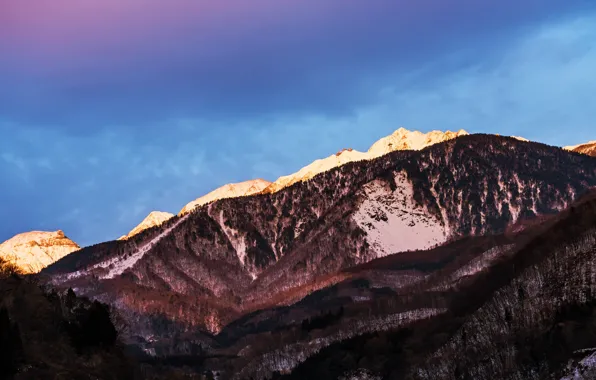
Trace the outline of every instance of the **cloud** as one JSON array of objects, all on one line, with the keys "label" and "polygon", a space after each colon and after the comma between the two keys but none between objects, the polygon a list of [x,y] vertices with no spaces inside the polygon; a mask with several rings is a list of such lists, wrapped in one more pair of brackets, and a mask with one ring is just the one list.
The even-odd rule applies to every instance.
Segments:
[{"label": "cloud", "polygon": [[358,0],[290,1],[266,0],[215,2],[204,0],[145,0],[82,2],[75,0],[36,0],[36,8],[15,1],[6,7],[9,18],[0,25],[0,56],[8,57],[0,67],[0,103],[5,105],[1,118],[21,124],[63,130],[72,135],[94,133],[100,129],[125,129],[133,133],[159,136],[165,122],[180,117],[232,123],[275,113],[300,117],[314,114],[334,117],[351,115],[354,109],[374,104],[378,90],[388,79],[465,44],[484,54],[500,45],[524,26],[553,14],[577,10],[582,1],[552,2],[546,7],[542,0],[512,1],[490,3],[473,0],[423,0],[416,2],[401,0],[377,0],[364,3]]},{"label": "cloud", "polygon": [[[50,68],[38,67],[25,59],[21,69],[15,64],[0,63],[0,79],[11,85],[0,88],[0,104],[10,106],[0,111],[0,166],[0,203],[7,218],[0,225],[0,240],[30,229],[62,229],[79,244],[85,245],[119,237],[131,229],[151,210],[177,212],[184,204],[225,183],[260,177],[272,180],[347,146],[364,151],[376,140],[401,126],[418,130],[446,129],[519,135],[561,146],[592,139],[596,82],[592,68],[596,66],[596,12],[562,12],[552,20],[544,16],[559,11],[561,6],[544,11],[543,3],[530,0],[519,7],[527,13],[505,12],[494,6],[483,12],[477,2],[458,0],[456,8],[435,8],[433,12],[412,5],[401,10],[401,26],[393,27],[390,2],[379,1],[370,30],[354,3],[347,2],[346,17],[330,17],[338,8],[326,9],[309,32],[300,24],[280,36],[284,19],[268,20],[263,27],[268,30],[225,44],[258,24],[211,32],[210,36],[223,36],[220,49],[216,40],[200,48],[196,59],[183,53],[186,43],[174,46],[170,56],[153,56],[153,50],[123,56],[121,62],[84,63],[75,53],[81,41],[67,41],[61,59],[49,60]],[[157,61],[145,66],[126,66],[153,57]],[[123,34],[123,43],[135,47],[135,38]],[[34,53],[25,48],[16,55],[23,59]],[[292,22],[311,18],[306,12]],[[0,39],[0,55],[7,42]],[[104,41],[105,50],[117,46]],[[466,7],[478,17],[470,19]],[[464,25],[449,27],[459,20]],[[437,22],[427,26],[429,18]]]},{"label": "cloud", "polygon": [[596,111],[590,104],[596,104],[596,77],[592,74],[596,63],[596,14],[570,18],[553,24],[543,25],[521,36],[495,59],[476,62],[435,81],[406,89],[395,87],[389,89],[394,95],[392,100],[366,111],[369,115],[384,119],[399,119],[402,123],[416,128],[427,129],[433,128],[448,129],[468,128],[475,131],[519,135],[556,145],[564,145],[593,138],[594,123]]}]

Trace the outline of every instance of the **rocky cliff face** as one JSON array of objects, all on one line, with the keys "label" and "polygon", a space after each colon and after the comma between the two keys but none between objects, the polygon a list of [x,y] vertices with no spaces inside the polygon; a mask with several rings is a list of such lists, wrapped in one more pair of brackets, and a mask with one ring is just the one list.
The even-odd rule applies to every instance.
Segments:
[{"label": "rocky cliff face", "polygon": [[15,236],[0,245],[0,258],[16,265],[23,273],[36,273],[65,256],[81,248],[76,243],[66,237],[62,231],[51,232],[33,231],[24,233]]},{"label": "rocky cliff face", "polygon": [[[185,215],[172,218],[162,225],[144,231],[126,241],[104,243],[68,256],[45,271],[58,286],[72,286],[77,292],[115,305],[136,327],[132,334],[165,338],[172,331],[204,331],[216,333],[232,320],[256,310],[295,302],[319,286],[319,279],[337,273],[343,269],[398,252],[431,248],[457,236],[480,235],[502,231],[511,223],[524,220],[536,215],[555,213],[596,182],[596,160],[549,146],[489,135],[470,135],[447,141],[419,151],[397,151],[373,160],[351,162],[274,193],[222,200],[204,205]],[[168,321],[165,328],[155,328],[155,320]]]}]

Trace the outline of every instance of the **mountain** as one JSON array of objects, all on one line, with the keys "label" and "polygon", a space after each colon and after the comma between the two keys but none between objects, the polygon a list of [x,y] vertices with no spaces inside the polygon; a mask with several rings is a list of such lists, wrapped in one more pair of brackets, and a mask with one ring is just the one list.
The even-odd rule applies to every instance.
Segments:
[{"label": "mountain", "polygon": [[[378,294],[374,303],[369,303],[369,315],[390,314],[401,309],[402,319],[364,329],[352,335],[344,307],[341,319],[328,320],[328,325],[319,329],[316,336],[320,341],[333,332],[344,336],[317,350],[304,350],[298,360],[288,359],[286,349],[279,347],[261,358],[261,364],[253,366],[249,372],[279,379],[330,378],[405,379],[411,380],[502,379],[540,380],[544,379],[579,380],[593,379],[596,374],[594,358],[596,351],[596,229],[596,191],[592,191],[565,211],[524,228],[523,232],[493,237],[483,242],[470,240],[451,249],[458,259],[401,286],[395,280],[390,289],[386,288],[384,302]],[[398,266],[382,258],[383,263],[369,263],[368,267],[383,271],[386,277],[399,279]],[[374,294],[373,283],[361,285],[361,294]],[[478,251],[487,250],[475,259],[466,259],[472,246]],[[273,376],[277,364],[291,368]],[[281,341],[281,336],[271,336],[270,341]],[[435,311],[420,312],[422,306]],[[419,261],[414,265],[420,268],[424,261]]]},{"label": "mountain", "polygon": [[580,153],[585,154],[592,156],[596,156],[596,141],[590,141],[590,142],[574,146],[569,146],[564,148],[564,149]]},{"label": "mountain", "polygon": [[165,212],[153,211],[139,224],[126,235],[122,236],[117,240],[125,240],[149,228],[162,225],[165,222],[174,216],[173,214]]},{"label": "mountain", "polygon": [[[305,181],[320,173],[330,170],[350,162],[373,159],[396,150],[419,150],[431,145],[461,136],[469,135],[466,131],[462,130],[455,132],[448,131],[444,132],[435,130],[427,133],[416,131],[410,131],[404,128],[400,128],[390,135],[375,142],[367,152],[360,152],[349,148],[341,150],[335,154],[323,159],[316,160],[295,173],[281,177],[272,183],[261,179],[251,180],[239,183],[228,184],[220,187],[204,196],[193,201],[184,206],[178,215],[183,215],[202,205],[221,199],[249,196],[259,193],[272,193],[298,182]],[[134,231],[138,232],[153,224],[143,221]],[[120,240],[130,237],[131,233],[120,238]],[[164,221],[166,216],[159,218],[160,222]],[[525,139],[517,138],[526,141]]]},{"label": "mountain", "polygon": [[[154,354],[185,355],[200,347],[208,350],[223,344],[219,339],[229,325],[259,312],[293,305],[319,289],[331,287],[347,279],[346,269],[401,252],[409,255],[470,236],[479,237],[507,232],[510,225],[523,227],[533,218],[558,212],[596,183],[596,159],[546,145],[491,135],[466,135],[418,150],[395,151],[375,159],[350,162],[294,184],[274,193],[219,200],[196,208],[192,212],[173,217],[160,226],[147,229],[125,241],[106,242],[69,255],[42,272],[42,278],[60,288],[72,287],[76,293],[113,305],[130,325],[126,338]],[[242,334],[231,355],[236,355],[245,338]],[[446,264],[430,260],[428,268],[436,268]],[[269,321],[269,326],[278,326],[277,322]],[[458,258],[450,254],[444,260]],[[320,310],[320,304],[309,310]]]},{"label": "mountain", "polygon": [[179,215],[187,214],[197,207],[221,199],[232,198],[256,194],[261,192],[272,183],[262,179],[256,179],[237,183],[227,184],[191,202],[184,206]]},{"label": "mountain", "polygon": [[461,136],[469,135],[466,131],[462,130],[455,132],[448,131],[444,132],[438,131],[432,131],[427,133],[423,133],[418,131],[410,131],[404,128],[400,128],[393,133],[379,140],[372,145],[367,152],[360,152],[349,148],[341,150],[335,154],[322,159],[316,160],[312,163],[304,167],[297,172],[289,175],[280,177],[263,191],[265,193],[271,193],[276,192],[295,183],[308,180],[321,173],[351,162],[374,159],[391,152],[399,150],[420,150],[426,147]]},{"label": "mountain", "polygon": [[6,261],[13,263],[24,273],[36,273],[54,262],[71,253],[80,249],[77,244],[65,236],[64,232],[60,231],[50,232],[35,231],[19,234],[1,244],[0,245],[0,257]]}]

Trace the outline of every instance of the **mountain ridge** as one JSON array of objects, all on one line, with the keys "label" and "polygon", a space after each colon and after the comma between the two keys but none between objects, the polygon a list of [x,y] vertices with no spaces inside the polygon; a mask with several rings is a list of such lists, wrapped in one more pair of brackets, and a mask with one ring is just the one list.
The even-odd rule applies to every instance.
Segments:
[{"label": "mountain ridge", "polygon": [[577,145],[564,147],[564,149],[572,151],[579,153],[586,154],[592,156],[596,156],[596,140],[592,141],[591,141]]},{"label": "mountain ridge", "polygon": [[183,215],[188,213],[195,208],[217,200],[237,197],[242,196],[247,196],[260,193],[268,186],[272,183],[263,179],[255,179],[236,183],[232,183],[221,186],[201,197],[200,197],[184,206],[178,215]]},{"label": "mountain ridge", "polygon": [[[202,205],[221,199],[265,193],[277,192],[294,183],[307,180],[320,173],[345,164],[349,162],[373,159],[396,150],[419,150],[437,143],[470,134],[462,129],[456,132],[435,130],[425,133],[417,131],[410,131],[402,127],[389,135],[378,140],[365,152],[361,152],[348,148],[342,149],[335,154],[312,162],[295,173],[278,178],[275,182],[270,182],[263,179],[256,179],[223,185],[208,193],[188,203],[179,211],[178,215],[183,215]],[[162,223],[174,214],[153,211],[129,233],[120,237],[119,240],[123,240],[148,228]],[[168,214],[156,216],[152,214]]]},{"label": "mountain ridge", "polygon": [[[397,151],[370,161],[351,162],[274,193],[219,200],[197,208],[183,217],[176,216],[159,227],[151,228],[126,241],[103,243],[66,257],[42,272],[58,287],[72,287],[78,293],[119,306],[136,329],[134,335],[158,334],[161,344],[171,348],[162,332],[150,327],[152,318],[175,319],[180,331],[218,332],[227,324],[247,313],[291,299],[297,301],[318,287],[316,278],[328,277],[333,282],[333,275],[343,269],[402,251],[431,248],[458,236],[479,235],[505,230],[509,224],[537,215],[554,213],[562,209],[585,190],[596,184],[596,159],[542,144],[489,135],[471,135],[447,141],[419,151]],[[135,264],[113,278],[101,279],[112,270],[151,244],[149,248]],[[382,240],[391,226],[401,226],[401,232],[387,240]],[[399,239],[417,231],[420,240]]]}]

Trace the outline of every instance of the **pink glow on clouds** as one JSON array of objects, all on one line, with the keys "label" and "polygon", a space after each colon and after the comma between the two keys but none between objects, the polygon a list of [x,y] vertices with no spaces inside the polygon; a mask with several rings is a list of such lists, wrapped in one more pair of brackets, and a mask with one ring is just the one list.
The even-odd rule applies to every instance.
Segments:
[{"label": "pink glow on clouds", "polygon": [[329,17],[339,11],[337,2],[323,2],[310,0],[296,1],[261,0],[227,0],[223,1],[201,0],[19,0],[0,3],[0,49],[7,47],[14,65],[19,66],[29,63],[35,71],[54,72],[108,63],[112,64],[167,54],[175,61],[175,56],[187,54],[189,49],[193,50],[195,55],[204,55],[206,60],[230,50],[242,49],[246,43],[267,43],[282,38],[290,41],[300,28],[300,38],[307,38],[319,32],[320,28],[328,25]]},{"label": "pink glow on clouds", "polygon": [[367,45],[377,40],[401,34],[419,37],[421,44],[426,44],[425,37],[429,30],[439,31],[477,11],[498,13],[498,7],[475,0],[457,0],[458,7],[452,7],[444,0],[276,0],[0,0],[0,55],[7,57],[0,65],[27,76],[43,75],[62,76],[78,71],[85,73],[98,69],[116,69],[133,70],[142,63],[167,61],[174,66],[179,62],[196,64],[233,61],[250,54],[260,54],[267,56],[279,51],[278,47],[302,49],[306,45],[318,45],[324,50],[339,42]]},{"label": "pink glow on clouds", "polygon": [[2,4],[0,30],[14,42],[44,44],[83,44],[89,41],[128,39],[143,39],[156,35],[190,32],[201,32],[206,33],[243,30],[271,26],[281,23],[291,25],[296,21],[302,23],[318,23],[333,7],[307,0],[310,6],[304,7],[304,3],[292,1],[262,0],[229,0],[223,1],[199,0],[33,0],[31,1],[12,1]]},{"label": "pink glow on clouds", "polygon": [[[171,42],[171,38],[188,38],[197,43],[215,43],[220,46],[228,42],[237,42],[260,32],[264,38],[274,38],[275,33],[294,34],[299,27],[301,34],[317,33],[322,28],[332,28],[336,23],[340,28],[359,27],[358,23],[383,14],[385,9],[395,8],[387,1],[372,1],[366,5],[371,14],[363,13],[361,1],[287,0],[63,0],[11,0],[0,3],[0,42],[7,41],[16,53],[47,56],[81,53],[101,53],[109,50],[120,51],[130,48],[137,49]],[[415,8],[404,1],[403,11],[411,13]],[[395,19],[403,21],[402,16]],[[437,4],[436,0],[427,0]]]}]

